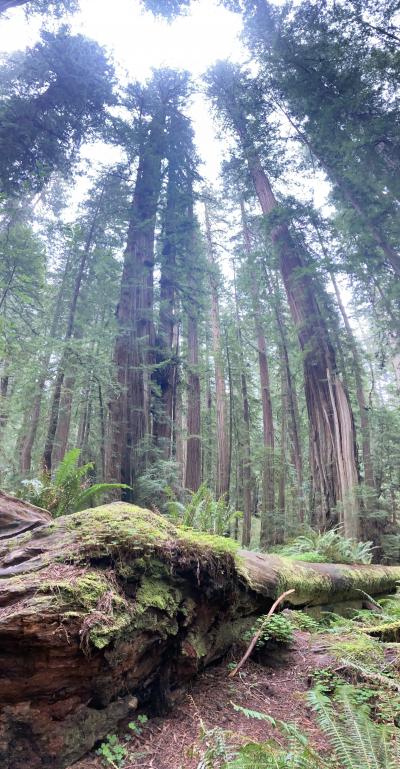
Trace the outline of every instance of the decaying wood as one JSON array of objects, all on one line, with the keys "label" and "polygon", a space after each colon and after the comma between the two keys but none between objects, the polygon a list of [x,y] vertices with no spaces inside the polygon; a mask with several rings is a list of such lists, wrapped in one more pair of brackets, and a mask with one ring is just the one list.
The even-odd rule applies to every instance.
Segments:
[{"label": "decaying wood", "polygon": [[31,530],[43,524],[51,522],[51,515],[46,511],[36,507],[24,501],[9,495],[4,492],[0,491],[0,540],[5,540]]},{"label": "decaying wood", "polygon": [[329,604],[360,596],[360,588],[372,595],[393,591],[400,576],[400,568],[293,563],[282,558],[237,550],[230,540],[193,533],[173,525],[163,517],[131,505],[115,503],[50,521],[46,513],[26,505],[24,520],[21,500],[6,502],[15,505],[16,519],[36,528],[15,528],[22,533],[10,538],[10,517],[0,519],[5,525],[0,547],[0,764],[3,769],[59,769],[68,766],[131,714],[138,702],[153,711],[162,711],[173,699],[173,689],[180,688],[203,667],[220,657],[253,626],[257,616],[267,613],[278,596],[292,588],[296,592],[285,597],[290,605]]}]

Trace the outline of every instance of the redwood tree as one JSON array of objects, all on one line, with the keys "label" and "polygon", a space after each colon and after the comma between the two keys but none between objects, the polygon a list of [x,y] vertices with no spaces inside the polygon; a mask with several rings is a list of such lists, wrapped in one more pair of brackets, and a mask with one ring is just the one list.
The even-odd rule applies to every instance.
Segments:
[{"label": "redwood tree", "polygon": [[[306,270],[302,255],[297,248],[284,213],[280,208],[260,156],[260,127],[263,123],[262,98],[251,80],[229,64],[221,63],[214,68],[209,76],[209,92],[220,112],[240,143],[263,213],[269,225],[271,241],[275,250],[304,361],[304,377],[310,429],[310,458],[316,513],[313,519],[321,525],[327,525],[336,521],[337,504],[343,505],[341,516],[347,536],[357,536],[359,523],[356,490],[358,483],[353,417],[350,404],[337,371],[335,352],[316,295],[312,279]],[[257,125],[257,138],[251,133],[254,117]]]}]

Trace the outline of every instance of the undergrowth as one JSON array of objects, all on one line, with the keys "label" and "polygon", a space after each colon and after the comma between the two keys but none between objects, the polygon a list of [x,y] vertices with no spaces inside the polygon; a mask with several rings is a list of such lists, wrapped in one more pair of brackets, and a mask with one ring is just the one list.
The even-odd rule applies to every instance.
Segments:
[{"label": "undergrowth", "polygon": [[[393,623],[400,618],[400,594],[391,597],[377,602],[369,597],[369,608],[352,611],[352,616],[343,617],[327,611],[318,620],[303,611],[291,610],[271,618],[261,642],[264,644],[271,640],[286,643],[296,629],[309,633],[332,657],[332,666],[314,671],[311,689],[306,697],[305,705],[311,710],[330,747],[323,751],[315,749],[308,737],[296,724],[272,718],[268,713],[252,710],[231,702],[233,709],[247,718],[266,722],[266,736],[272,732],[272,737],[258,743],[219,728],[208,730],[202,727],[201,740],[203,747],[197,769],[397,769],[400,765],[400,653],[397,644],[385,642],[376,630]],[[253,631],[263,622],[261,617]]]},{"label": "undergrowth", "polygon": [[373,542],[360,542],[344,537],[340,528],[336,528],[323,532],[318,532],[310,529],[307,533],[300,536],[276,550],[281,555],[307,561],[352,564],[356,563],[371,564],[373,552]]},{"label": "undergrowth", "polygon": [[129,487],[124,484],[110,483],[91,483],[90,476],[95,465],[91,462],[79,466],[80,449],[76,448],[67,452],[53,475],[47,472],[43,472],[40,478],[22,480],[19,496],[32,504],[45,509],[52,513],[54,517],[79,511],[89,506],[111,491]]}]

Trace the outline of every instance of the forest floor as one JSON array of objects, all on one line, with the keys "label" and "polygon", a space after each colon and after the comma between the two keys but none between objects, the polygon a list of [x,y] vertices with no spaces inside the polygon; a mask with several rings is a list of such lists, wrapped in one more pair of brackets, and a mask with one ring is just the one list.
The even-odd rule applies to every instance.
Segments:
[{"label": "forest floor", "polygon": [[[329,751],[327,737],[320,731],[306,702],[305,695],[310,686],[314,672],[332,666],[334,660],[324,651],[323,636],[316,637],[301,631],[296,631],[294,642],[289,649],[275,648],[262,663],[249,660],[240,672],[233,678],[229,677],[229,663],[240,658],[240,652],[209,668],[194,680],[190,688],[175,705],[167,716],[149,719],[140,736],[129,741],[129,756],[124,764],[124,769],[196,769],[209,740],[216,739],[214,730],[221,729],[229,733],[230,741],[237,745],[251,741],[262,742],[272,737],[279,738],[272,726],[264,721],[250,718],[234,709],[233,703],[247,709],[267,713],[274,718],[296,723],[300,730],[309,737],[312,746],[322,751]],[[73,765],[72,769],[105,769],[102,761],[94,752]]]}]

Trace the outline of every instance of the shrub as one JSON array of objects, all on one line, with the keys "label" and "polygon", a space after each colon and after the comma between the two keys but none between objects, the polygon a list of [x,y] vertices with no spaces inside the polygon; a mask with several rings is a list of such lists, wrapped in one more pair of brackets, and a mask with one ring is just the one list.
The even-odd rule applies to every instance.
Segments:
[{"label": "shrub", "polygon": [[289,645],[293,640],[293,626],[290,620],[282,614],[274,614],[267,619],[266,615],[263,615],[258,618],[255,624],[249,632],[245,634],[244,639],[246,642],[250,642],[254,635],[262,628],[262,632],[257,644],[258,649],[262,647],[270,640],[283,645]]},{"label": "shrub", "polygon": [[342,535],[339,529],[332,529],[325,532],[316,532],[311,530],[306,534],[300,536],[279,550],[279,554],[295,558],[300,556],[303,561],[306,555],[308,556],[307,560],[316,560],[334,563],[358,563],[367,564],[371,563],[373,546],[372,542],[357,542]]},{"label": "shrub", "polygon": [[73,449],[66,453],[63,459],[58,466],[53,478],[49,473],[44,473],[40,479],[23,480],[19,496],[37,506],[44,508],[49,511],[56,517],[81,510],[90,505],[101,495],[113,490],[130,487],[123,484],[105,483],[91,484],[88,477],[93,468],[92,462],[79,466],[80,449]]}]

